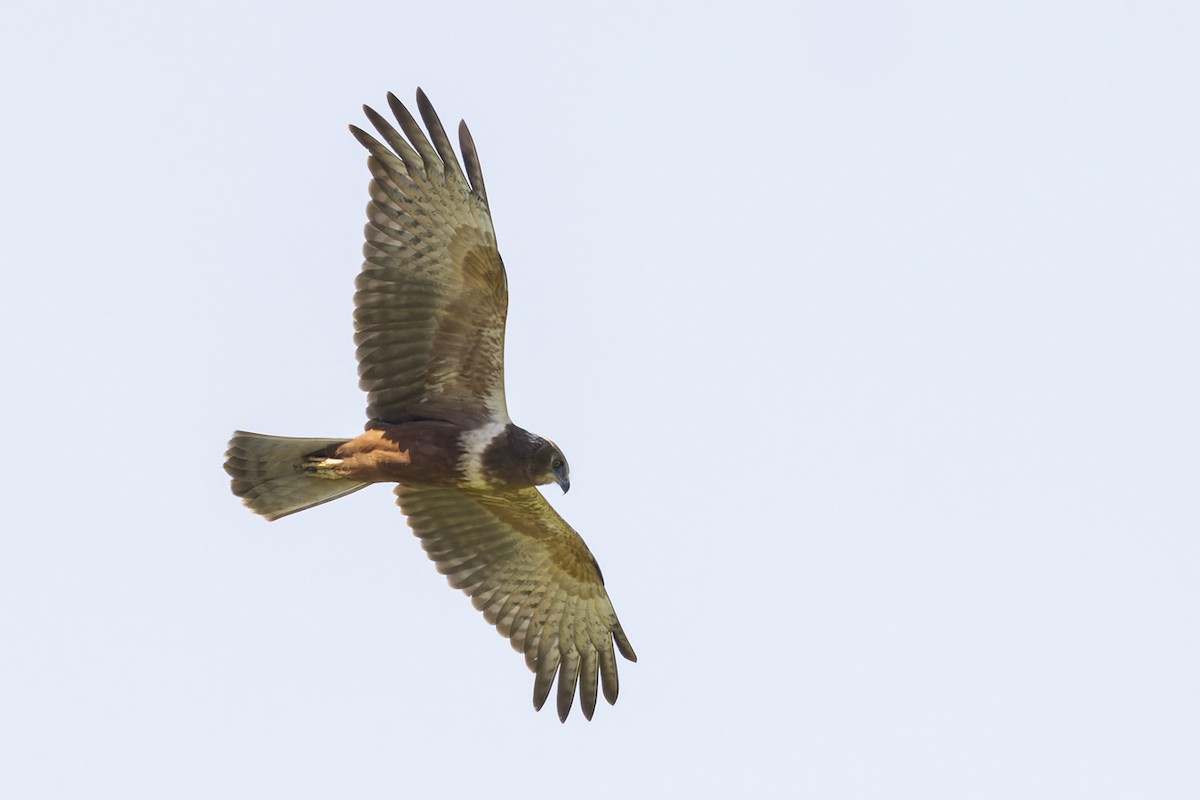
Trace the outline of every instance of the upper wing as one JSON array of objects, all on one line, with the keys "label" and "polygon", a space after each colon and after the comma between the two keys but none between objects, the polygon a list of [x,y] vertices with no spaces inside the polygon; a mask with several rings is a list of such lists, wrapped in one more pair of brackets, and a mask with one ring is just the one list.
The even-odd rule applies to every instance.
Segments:
[{"label": "upper wing", "polygon": [[465,175],[440,121],[423,91],[417,90],[417,104],[433,144],[409,112],[392,93],[387,100],[405,136],[368,106],[363,109],[387,145],[352,125],[351,132],[371,153],[368,163],[372,176],[363,268],[356,282],[355,336],[361,387],[368,392],[368,418],[397,423],[414,418],[444,418],[471,425],[486,421],[508,421],[503,384],[503,348],[507,300],[507,277],[497,248],[477,153],[464,122],[458,130],[466,167]]},{"label": "upper wing", "polygon": [[613,642],[624,657],[634,662],[637,658],[623,631],[606,592],[598,565],[582,539],[552,508],[535,488],[503,493],[399,485],[396,490],[400,505],[431,559],[452,585],[471,595],[473,603],[524,658],[535,675],[534,706],[540,710],[558,673],[557,711],[564,722],[573,703],[577,682],[581,689],[581,708],[586,718],[591,719],[597,699],[597,676],[601,677],[604,696],[611,705],[617,700],[618,680]]}]

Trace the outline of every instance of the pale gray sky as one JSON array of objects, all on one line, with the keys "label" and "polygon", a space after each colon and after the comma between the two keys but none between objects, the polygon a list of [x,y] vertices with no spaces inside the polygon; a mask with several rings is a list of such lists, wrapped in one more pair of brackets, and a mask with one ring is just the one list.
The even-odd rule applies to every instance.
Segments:
[{"label": "pale gray sky", "polygon": [[[1200,421],[1200,156],[1200,13],[1194,3],[745,3],[706,10],[695,4],[424,3],[149,4],[15,6],[0,31],[3,375],[7,508],[0,559],[0,796],[16,798],[649,797],[973,798],[1192,798],[1200,796]],[[519,657],[433,569],[383,487],[268,525],[230,496],[221,453],[234,427],[301,436],[353,435],[364,421],[351,340],[351,296],[367,199],[365,154],[345,129],[392,90],[408,101],[420,84],[448,123],[467,117],[478,144],[511,286],[507,395],[515,421],[560,443],[572,463],[573,492],[552,501],[595,551],[640,663],[622,665],[621,700],[589,722],[531,710],[532,677]]]}]

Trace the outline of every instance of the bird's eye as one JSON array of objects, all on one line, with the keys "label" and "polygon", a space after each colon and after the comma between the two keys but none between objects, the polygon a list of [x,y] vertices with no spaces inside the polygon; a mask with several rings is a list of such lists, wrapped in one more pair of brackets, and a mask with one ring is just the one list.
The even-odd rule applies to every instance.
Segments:
[{"label": "bird's eye", "polygon": [[562,460],[557,458],[552,461],[552,468],[556,469],[560,469],[563,465]]}]

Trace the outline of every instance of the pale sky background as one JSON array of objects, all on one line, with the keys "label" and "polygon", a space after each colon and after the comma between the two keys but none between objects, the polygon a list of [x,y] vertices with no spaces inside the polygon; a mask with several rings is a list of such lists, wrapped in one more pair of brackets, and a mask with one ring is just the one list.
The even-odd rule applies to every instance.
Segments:
[{"label": "pale sky background", "polygon": [[[645,3],[393,3],[14,4],[0,29],[0,164],[5,522],[0,543],[0,796],[7,798],[422,798],[427,797],[1200,798],[1200,6],[1193,2]],[[477,140],[511,285],[507,395],[515,421],[560,443],[572,463],[573,491],[552,501],[593,548],[640,663],[621,663],[621,699],[590,722],[531,710],[532,677],[522,660],[434,570],[383,486],[269,525],[230,495],[221,455],[233,428],[302,436],[353,436],[364,421],[351,340],[351,297],[367,203],[365,154],[345,129],[391,89],[407,101],[422,85],[448,125],[465,116]]]}]

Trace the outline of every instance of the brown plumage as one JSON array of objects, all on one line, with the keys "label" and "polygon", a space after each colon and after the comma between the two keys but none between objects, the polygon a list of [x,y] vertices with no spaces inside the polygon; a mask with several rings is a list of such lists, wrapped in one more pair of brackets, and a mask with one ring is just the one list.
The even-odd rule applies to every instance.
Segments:
[{"label": "brown plumage", "polygon": [[511,423],[504,397],[503,358],[508,283],[496,242],[476,149],[464,122],[457,131],[466,169],[461,166],[442,125],[424,93],[417,90],[417,105],[428,134],[393,94],[387,98],[400,130],[370,108],[364,109],[383,142],[353,125],[351,131],[369,152],[370,192],[363,268],[356,282],[354,318],[360,385],[368,394],[366,433],[352,439],[298,439],[236,431],[225,457],[232,490],[255,512],[271,520],[341,497],[374,482],[397,482],[397,500],[426,551],[453,586],[466,592],[488,621],[522,653],[535,676],[534,705],[540,710],[557,676],[557,711],[565,721],[579,688],[582,712],[591,719],[600,689],[610,704],[618,697],[615,650],[631,661],[637,661],[605,590],[599,566],[579,535],[552,509],[535,486],[553,483],[569,489],[569,468],[558,446]]}]

